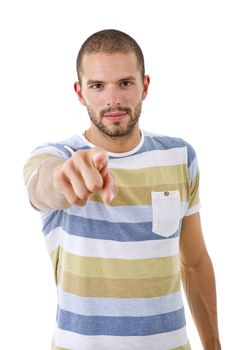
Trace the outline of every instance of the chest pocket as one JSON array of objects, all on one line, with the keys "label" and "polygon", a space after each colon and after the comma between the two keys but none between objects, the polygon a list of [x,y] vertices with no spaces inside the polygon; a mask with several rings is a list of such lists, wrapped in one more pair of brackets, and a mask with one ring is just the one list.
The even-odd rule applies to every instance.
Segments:
[{"label": "chest pocket", "polygon": [[169,237],[177,231],[179,227],[180,213],[180,195],[178,190],[173,191],[151,192],[152,202],[152,214],[153,219],[152,226],[152,231],[157,234],[165,237]]}]

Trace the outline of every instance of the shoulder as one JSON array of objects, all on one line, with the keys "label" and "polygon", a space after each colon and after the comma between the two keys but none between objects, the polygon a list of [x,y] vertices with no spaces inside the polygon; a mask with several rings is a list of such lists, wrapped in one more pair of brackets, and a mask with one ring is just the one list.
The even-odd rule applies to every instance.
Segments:
[{"label": "shoulder", "polygon": [[194,148],[189,142],[184,139],[180,137],[168,136],[169,135],[158,134],[146,131],[142,131],[144,132],[144,148],[147,150],[167,150],[180,149],[180,151],[186,155],[186,159],[188,166],[190,166],[196,158],[196,152]]},{"label": "shoulder", "polygon": [[32,154],[35,155],[33,156],[38,155],[42,153],[48,153],[63,157],[64,158],[69,158],[75,152],[80,149],[85,149],[86,145],[83,140],[81,136],[82,135],[74,135],[71,137],[60,141],[52,142],[48,142],[41,144],[33,150]]}]

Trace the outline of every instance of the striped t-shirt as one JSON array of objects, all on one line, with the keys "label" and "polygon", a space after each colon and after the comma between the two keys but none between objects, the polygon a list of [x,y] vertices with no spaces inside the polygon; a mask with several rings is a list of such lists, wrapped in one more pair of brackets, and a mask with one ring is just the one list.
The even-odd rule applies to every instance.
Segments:
[{"label": "striped t-shirt", "polygon": [[[56,322],[52,349],[105,350],[186,350],[191,348],[186,333],[186,324],[181,293],[179,249],[179,240],[182,218],[195,213],[199,210],[199,174],[195,151],[188,143],[181,139],[154,134],[143,131],[140,143],[132,151],[124,153],[109,153],[109,166],[116,179],[118,186],[118,196],[109,204],[104,204],[99,195],[92,195],[84,207],[73,206],[64,210],[53,210],[42,213],[43,231],[47,247],[53,263],[57,290],[58,302]],[[43,160],[54,155],[68,159],[76,150],[89,150],[92,146],[83,135],[76,135],[69,139],[58,143],[48,143],[37,148],[32,154],[24,169],[25,181],[28,184],[32,176]]]}]

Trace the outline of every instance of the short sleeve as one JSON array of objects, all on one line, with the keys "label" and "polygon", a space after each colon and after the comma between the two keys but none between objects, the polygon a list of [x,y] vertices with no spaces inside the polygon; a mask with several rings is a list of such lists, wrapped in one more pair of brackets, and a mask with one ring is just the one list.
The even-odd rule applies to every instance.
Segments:
[{"label": "short sleeve", "polygon": [[194,149],[191,145],[187,143],[187,155],[188,165],[189,185],[188,206],[185,216],[188,216],[193,214],[199,211],[201,206],[200,202],[199,193],[199,186],[200,176],[198,162],[196,153]]},{"label": "short sleeve", "polygon": [[69,146],[57,143],[47,143],[37,147],[31,154],[24,166],[23,171],[24,182],[26,186],[28,186],[33,176],[37,171],[41,164],[46,160],[53,157],[57,157],[67,159],[72,155],[73,151]]}]

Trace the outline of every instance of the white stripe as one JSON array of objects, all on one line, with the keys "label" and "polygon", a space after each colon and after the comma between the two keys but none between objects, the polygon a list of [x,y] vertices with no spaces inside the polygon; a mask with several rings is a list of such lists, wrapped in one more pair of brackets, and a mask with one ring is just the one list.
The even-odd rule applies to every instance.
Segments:
[{"label": "white stripe", "polygon": [[[30,158],[28,159],[30,159],[36,156],[41,154],[48,153],[61,158],[68,159],[68,157],[61,149],[57,149],[56,146],[47,146],[45,145],[37,150],[33,151]],[[63,146],[62,143],[61,146]]]},{"label": "white stripe", "polygon": [[163,333],[155,335],[147,336],[123,336],[92,336],[80,335],[69,331],[65,331],[58,328],[55,329],[54,340],[55,344],[60,347],[68,349],[77,350],[127,350],[131,349],[136,350],[163,350],[176,348],[184,345],[188,343],[188,341],[185,327],[184,327],[176,331]]},{"label": "white stripe", "polygon": [[145,137],[147,136],[152,137],[169,137],[169,136],[162,134],[151,132],[150,132],[147,130],[143,130],[144,136]]},{"label": "white stripe", "polygon": [[45,238],[47,247],[50,253],[60,245],[66,252],[80,256],[95,257],[118,259],[141,259],[161,257],[174,256],[179,254],[179,237],[167,239],[146,241],[130,242],[118,242],[116,241],[87,238],[67,234],[61,227],[53,229]]},{"label": "white stripe", "polygon": [[181,164],[187,164],[187,147],[180,147],[178,148],[174,148],[166,150],[159,150],[147,151],[139,154],[131,155],[129,162],[129,158],[111,159],[109,161],[109,168],[113,168],[136,169],[159,166],[171,166]]},{"label": "white stripe", "polygon": [[[143,223],[152,221],[152,209],[151,205],[146,205],[116,206],[107,206],[102,203],[92,201],[88,201],[85,207],[72,206],[64,211],[68,214],[78,216],[89,219],[98,220],[102,220],[110,222],[133,223]],[[182,218],[186,212],[188,207],[188,202],[183,200],[180,204],[181,207],[180,218]]]},{"label": "white stripe", "polygon": [[194,214],[198,212],[200,210],[201,206],[200,201],[198,204],[191,208],[186,211],[185,216],[189,216]]},{"label": "white stripe", "polygon": [[199,172],[198,162],[197,161],[197,157],[195,157],[192,162],[189,168],[189,182],[192,182],[193,180]]},{"label": "white stripe", "polygon": [[57,291],[58,295],[59,307],[64,310],[80,315],[95,316],[117,316],[121,317],[124,316],[139,317],[159,315],[182,309],[184,307],[180,291],[160,297],[148,298],[115,298],[81,297],[77,295],[66,292],[62,289],[61,285],[58,285]]},{"label": "white stripe", "polygon": [[64,149],[65,147],[71,154],[72,156],[75,152],[72,148],[67,145],[64,145]]},{"label": "white stripe", "polygon": [[87,202],[86,206],[82,207],[74,206],[69,208],[64,211],[71,215],[73,215],[95,220],[102,220],[110,222],[133,223],[151,222],[152,218],[152,212],[151,205],[146,205],[116,206],[108,206],[103,203],[95,202],[91,200]]}]

